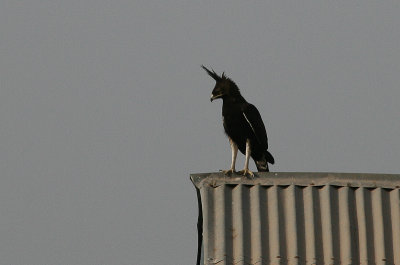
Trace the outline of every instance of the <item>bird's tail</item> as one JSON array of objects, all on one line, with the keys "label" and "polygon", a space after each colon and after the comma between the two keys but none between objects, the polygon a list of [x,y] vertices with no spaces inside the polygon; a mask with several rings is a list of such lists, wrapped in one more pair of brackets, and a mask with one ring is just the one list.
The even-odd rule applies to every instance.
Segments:
[{"label": "bird's tail", "polygon": [[271,164],[274,164],[275,163],[274,158],[270,152],[268,151],[266,151],[265,154],[266,161]]},{"label": "bird's tail", "polygon": [[255,161],[257,169],[260,172],[269,172],[269,170],[268,163],[273,164],[275,163],[274,158],[267,150],[264,154],[262,159],[257,161]]}]

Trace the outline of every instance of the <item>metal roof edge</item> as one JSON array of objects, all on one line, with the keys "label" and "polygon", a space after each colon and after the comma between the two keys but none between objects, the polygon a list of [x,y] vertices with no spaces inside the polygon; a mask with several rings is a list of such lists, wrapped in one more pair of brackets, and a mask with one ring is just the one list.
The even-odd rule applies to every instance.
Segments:
[{"label": "metal roof edge", "polygon": [[359,173],[345,173],[323,172],[255,172],[256,178],[249,178],[236,174],[231,176],[227,176],[220,172],[211,172],[209,173],[195,173],[190,175],[190,178],[196,188],[200,189],[205,185],[209,185],[213,187],[217,187],[221,185],[258,185],[267,186],[278,185],[319,186],[330,185],[337,186],[360,187],[368,187],[373,188],[377,187],[386,188],[400,188],[400,174]]}]

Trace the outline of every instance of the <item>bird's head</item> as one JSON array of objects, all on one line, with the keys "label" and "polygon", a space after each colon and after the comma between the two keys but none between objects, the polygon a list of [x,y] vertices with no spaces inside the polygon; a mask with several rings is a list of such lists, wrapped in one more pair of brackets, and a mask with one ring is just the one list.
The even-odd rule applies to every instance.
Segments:
[{"label": "bird's head", "polygon": [[220,98],[224,99],[225,98],[232,97],[236,95],[241,95],[237,86],[230,78],[226,77],[224,73],[223,72],[221,76],[217,75],[214,70],[211,70],[211,71],[204,66],[202,64],[202,68],[216,81],[216,84],[212,92],[210,100],[211,102],[216,99]]}]

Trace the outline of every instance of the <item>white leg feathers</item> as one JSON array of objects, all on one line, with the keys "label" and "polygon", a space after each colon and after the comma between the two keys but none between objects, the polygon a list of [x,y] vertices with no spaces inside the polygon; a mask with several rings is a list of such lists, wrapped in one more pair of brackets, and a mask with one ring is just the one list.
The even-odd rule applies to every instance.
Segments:
[{"label": "white leg feathers", "polygon": [[228,170],[222,170],[223,173],[227,175],[230,175],[236,172],[235,170],[236,156],[237,158],[238,149],[237,145],[233,142],[231,138],[229,138],[232,153],[232,157],[231,168]]},{"label": "white leg feathers", "polygon": [[248,138],[246,141],[246,153],[244,169],[239,172],[241,174],[245,176],[248,175],[251,177],[254,177],[254,173],[253,172],[249,170],[248,165],[249,167],[249,161],[251,156],[251,152],[250,141]]}]

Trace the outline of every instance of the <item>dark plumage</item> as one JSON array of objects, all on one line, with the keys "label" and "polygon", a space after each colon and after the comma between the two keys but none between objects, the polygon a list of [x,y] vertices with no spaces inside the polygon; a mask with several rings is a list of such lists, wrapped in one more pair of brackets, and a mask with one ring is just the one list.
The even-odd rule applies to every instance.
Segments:
[{"label": "dark plumage", "polygon": [[274,164],[274,159],[268,150],[268,140],[265,127],[259,112],[255,106],[247,102],[242,96],[237,86],[230,78],[226,77],[224,73],[220,76],[213,71],[203,66],[201,67],[217,82],[212,92],[211,101],[220,98],[223,100],[222,112],[224,129],[230,141],[232,152],[232,164],[229,170],[224,171],[225,174],[230,174],[235,172],[235,165],[237,152],[238,148],[242,153],[246,155],[245,168],[239,172],[245,175],[255,176],[248,168],[249,157],[253,158],[258,170],[269,172],[268,163]]}]

